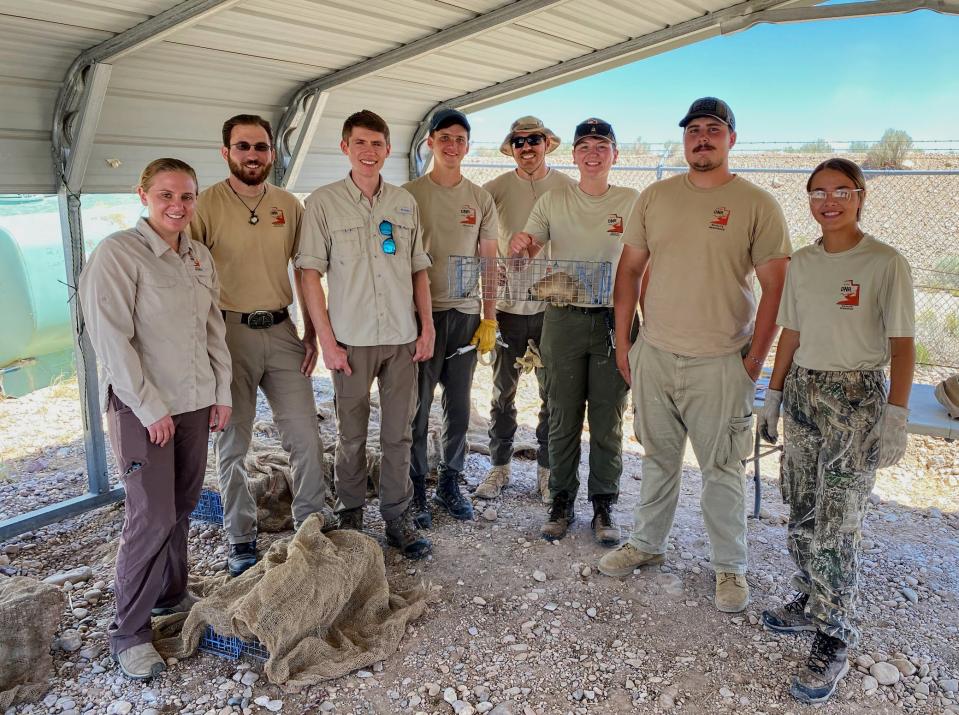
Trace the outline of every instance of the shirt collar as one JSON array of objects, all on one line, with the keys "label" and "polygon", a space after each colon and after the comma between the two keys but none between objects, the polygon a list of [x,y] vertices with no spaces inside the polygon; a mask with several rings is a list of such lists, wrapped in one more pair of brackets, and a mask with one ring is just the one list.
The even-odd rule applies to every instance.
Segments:
[{"label": "shirt collar", "polygon": [[[144,238],[146,244],[158,258],[166,252],[172,250],[169,244],[162,238],[157,233],[149,224],[146,218],[141,217],[136,224],[136,229]],[[189,239],[185,232],[181,232],[179,236],[179,248],[178,255],[182,257],[189,252]]]},{"label": "shirt collar", "polygon": [[[350,173],[344,180],[349,194],[355,203],[366,202],[365,197],[353,180]],[[384,189],[385,183],[381,174],[379,178],[379,183],[376,191],[373,196],[373,198],[378,200],[382,195]]]}]

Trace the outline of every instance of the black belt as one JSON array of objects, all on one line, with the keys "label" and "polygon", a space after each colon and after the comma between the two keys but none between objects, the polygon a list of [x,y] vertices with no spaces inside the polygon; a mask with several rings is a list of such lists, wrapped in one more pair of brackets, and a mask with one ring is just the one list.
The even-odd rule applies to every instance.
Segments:
[{"label": "black belt", "polygon": [[596,314],[600,313],[611,312],[613,308],[600,306],[594,307],[582,307],[568,304],[563,306],[554,306],[556,307],[565,309],[570,311],[583,313],[584,314]]},{"label": "black belt", "polygon": [[[289,313],[288,308],[283,308],[278,311],[257,310],[250,313],[240,313],[240,322],[246,325],[252,329],[264,329],[280,323],[289,318]],[[226,311],[223,311],[225,316]]]}]

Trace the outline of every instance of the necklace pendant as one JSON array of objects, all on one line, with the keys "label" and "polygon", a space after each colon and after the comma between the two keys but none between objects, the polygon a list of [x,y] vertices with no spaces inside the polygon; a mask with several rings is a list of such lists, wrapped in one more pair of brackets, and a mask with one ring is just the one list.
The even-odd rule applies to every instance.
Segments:
[{"label": "necklace pendant", "polygon": [[249,219],[249,224],[254,225],[255,225],[259,222],[259,218],[256,214],[252,214]]}]

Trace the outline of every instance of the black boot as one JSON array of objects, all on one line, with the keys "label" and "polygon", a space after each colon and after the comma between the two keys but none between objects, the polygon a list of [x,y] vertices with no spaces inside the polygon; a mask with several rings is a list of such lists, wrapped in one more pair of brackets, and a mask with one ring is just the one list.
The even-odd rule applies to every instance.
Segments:
[{"label": "black boot", "polygon": [[413,485],[413,497],[409,510],[412,518],[417,528],[426,529],[432,529],[432,518],[426,492],[425,476],[411,476],[411,480]]},{"label": "black boot", "polygon": [[230,575],[234,577],[238,576],[257,563],[256,541],[240,543],[231,545],[227,562]]},{"label": "black boot", "polygon": [[611,510],[615,497],[611,495],[594,495],[592,499],[594,514],[591,524],[595,539],[603,546],[618,546],[621,540],[621,534],[619,526],[613,521]]},{"label": "black boot", "polygon": [[441,474],[433,501],[446,509],[457,520],[471,520],[474,516],[472,503],[461,494],[458,482],[458,474]]}]

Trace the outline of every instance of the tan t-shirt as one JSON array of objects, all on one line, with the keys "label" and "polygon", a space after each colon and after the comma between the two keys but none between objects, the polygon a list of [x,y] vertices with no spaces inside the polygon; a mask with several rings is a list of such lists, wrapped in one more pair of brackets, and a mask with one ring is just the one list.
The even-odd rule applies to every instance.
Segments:
[{"label": "tan t-shirt", "polygon": [[[371,205],[349,176],[342,180],[317,189],[307,198],[300,249],[293,262],[297,268],[316,270],[327,277],[329,317],[337,340],[351,346],[402,345],[416,340],[417,332],[413,295],[413,274],[430,267],[429,257],[424,250],[417,205],[410,193],[382,180]],[[395,247],[395,252],[388,252],[383,246]],[[389,235],[394,240],[392,246],[386,242]]]},{"label": "tan t-shirt", "polygon": [[[540,244],[549,243],[551,261],[577,261],[574,265],[561,264],[554,270],[577,274],[572,277],[585,292],[588,299],[571,304],[586,307],[611,303],[613,283],[622,249],[621,239],[626,222],[639,195],[637,189],[612,185],[602,196],[592,196],[584,192],[574,183],[547,193],[537,200],[524,229]],[[607,262],[611,267],[602,270],[597,264]]]},{"label": "tan t-shirt", "polygon": [[288,270],[289,261],[297,252],[303,209],[298,199],[292,194],[269,184],[256,212],[259,222],[254,225],[249,224],[250,213],[259,199],[243,198],[249,208],[235,195],[226,181],[221,181],[201,192],[198,197],[195,216],[191,224],[191,236],[209,248],[216,263],[221,282],[220,307],[225,310],[247,313],[257,310],[278,310],[293,303],[293,293]]},{"label": "tan t-shirt", "polygon": [[443,187],[433,181],[428,174],[403,185],[414,197],[419,207],[423,230],[423,246],[433,260],[429,272],[433,312],[455,309],[467,314],[479,314],[481,305],[477,298],[462,299],[450,297],[449,274],[449,257],[453,255],[478,256],[479,240],[497,241],[497,216],[495,206],[489,192],[464,177],[455,187]]},{"label": "tan t-shirt", "polygon": [[[569,176],[552,168],[543,179],[531,181],[522,177],[514,170],[505,173],[482,185],[492,196],[497,209],[499,235],[498,254],[503,257],[509,257],[509,243],[513,234],[524,230],[528,218],[535,203],[540,196],[551,190],[575,184],[575,180]],[[517,315],[531,315],[544,311],[547,303],[523,300],[514,301],[503,301],[497,302],[497,310]],[[549,244],[540,253],[541,258],[550,258]]]},{"label": "tan t-shirt", "polygon": [[686,356],[715,357],[738,351],[749,342],[753,333],[757,304],[753,289],[754,267],[773,259],[788,257],[791,251],[786,221],[780,206],[769,193],[737,176],[723,186],[699,190],[684,173],[652,184],[643,191],[623,238],[625,244],[650,251],[650,280],[645,296],[643,338],[659,349]]},{"label": "tan t-shirt", "polygon": [[793,357],[795,364],[808,369],[830,371],[870,370],[883,368],[889,361],[889,338],[914,336],[914,294],[910,268],[905,258],[892,247],[867,235],[855,247],[840,253],[827,253],[818,242],[798,250],[791,259],[777,321],[782,326],[800,333],[800,344]]},{"label": "tan t-shirt", "polygon": [[145,428],[167,415],[187,413],[216,404],[231,406],[231,360],[225,340],[225,323],[217,305],[218,281],[213,259],[206,247],[181,233],[178,252],[173,250],[141,217],[136,227],[109,235],[96,247],[81,273],[78,290],[87,329],[99,361],[101,406],[106,412],[109,389],[130,408]]}]

